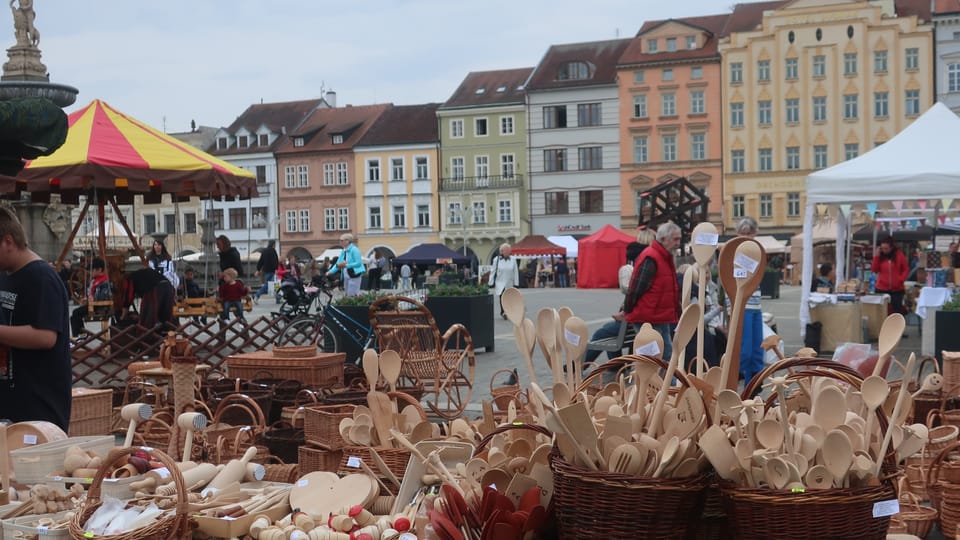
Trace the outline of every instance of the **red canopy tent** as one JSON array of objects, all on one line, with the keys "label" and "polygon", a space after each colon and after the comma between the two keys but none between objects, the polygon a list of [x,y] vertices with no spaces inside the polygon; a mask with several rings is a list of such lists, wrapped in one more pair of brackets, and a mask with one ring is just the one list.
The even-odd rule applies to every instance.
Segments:
[{"label": "red canopy tent", "polygon": [[523,257],[546,256],[555,255],[562,256],[566,256],[566,248],[549,241],[544,235],[528,235],[511,248],[512,255]]},{"label": "red canopy tent", "polygon": [[626,261],[626,245],[637,240],[631,236],[608,224],[596,233],[583,239],[579,240],[579,254],[577,272],[577,288],[618,288],[618,270]]}]

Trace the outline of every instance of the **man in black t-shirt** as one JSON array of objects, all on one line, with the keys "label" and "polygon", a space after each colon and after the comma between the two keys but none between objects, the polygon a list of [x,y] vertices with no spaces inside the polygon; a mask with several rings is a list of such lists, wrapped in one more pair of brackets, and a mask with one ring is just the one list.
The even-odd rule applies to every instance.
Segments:
[{"label": "man in black t-shirt", "polygon": [[72,375],[69,348],[69,333],[67,293],[56,271],[28,247],[22,226],[11,210],[0,207],[0,271],[4,272],[0,277],[0,418],[7,418],[15,422],[33,420],[49,421],[67,431],[70,417]]}]

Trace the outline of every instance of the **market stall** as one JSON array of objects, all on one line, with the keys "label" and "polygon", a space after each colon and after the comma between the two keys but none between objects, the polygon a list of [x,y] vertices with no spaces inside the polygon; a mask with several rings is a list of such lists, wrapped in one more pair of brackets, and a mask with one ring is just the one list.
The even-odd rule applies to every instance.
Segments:
[{"label": "market stall", "polygon": [[618,288],[618,270],[626,261],[626,246],[630,243],[636,241],[635,237],[629,235],[610,225],[606,225],[597,232],[579,241],[579,255],[577,273],[577,288]]},{"label": "market stall", "polygon": [[548,236],[546,239],[550,242],[566,249],[566,257],[569,259],[578,257],[579,249],[578,240],[572,236],[568,235],[561,236]]}]

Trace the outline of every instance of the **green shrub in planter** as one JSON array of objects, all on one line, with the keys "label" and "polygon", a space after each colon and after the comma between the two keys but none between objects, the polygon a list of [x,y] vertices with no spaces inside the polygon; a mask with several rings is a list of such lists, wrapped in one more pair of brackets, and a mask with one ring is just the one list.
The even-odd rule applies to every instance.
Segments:
[{"label": "green shrub in planter", "polygon": [[455,297],[478,296],[485,296],[490,294],[490,289],[487,285],[469,284],[439,284],[428,288],[428,297]]},{"label": "green shrub in planter", "polygon": [[334,301],[334,305],[339,306],[368,306],[380,298],[389,295],[387,292],[375,291],[363,291],[356,296],[352,297],[344,296],[339,298]]}]

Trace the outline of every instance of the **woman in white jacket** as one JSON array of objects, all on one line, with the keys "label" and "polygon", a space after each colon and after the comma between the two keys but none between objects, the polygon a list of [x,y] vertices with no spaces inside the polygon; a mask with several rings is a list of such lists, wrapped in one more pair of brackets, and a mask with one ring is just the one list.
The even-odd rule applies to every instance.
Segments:
[{"label": "woman in white jacket", "polygon": [[[519,287],[519,271],[516,259],[511,256],[511,246],[507,242],[501,245],[499,250],[500,254],[495,259],[493,263],[493,269],[490,276],[488,285],[494,287],[496,295],[500,298],[507,287]],[[501,302],[500,305],[500,313],[502,318],[507,319]]]}]

